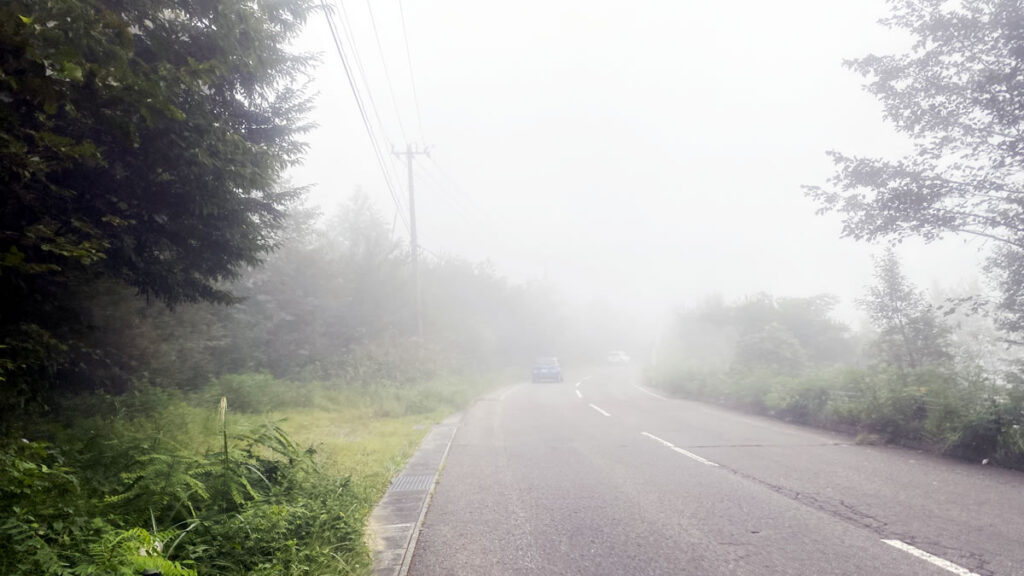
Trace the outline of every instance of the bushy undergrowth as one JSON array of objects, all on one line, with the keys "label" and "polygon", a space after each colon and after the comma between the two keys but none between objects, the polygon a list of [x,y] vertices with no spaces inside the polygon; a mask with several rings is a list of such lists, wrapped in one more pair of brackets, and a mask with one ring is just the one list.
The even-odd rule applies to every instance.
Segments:
[{"label": "bushy undergrowth", "polygon": [[[363,574],[369,567],[362,534],[366,517],[395,470],[428,425],[479,393],[475,379],[440,381],[399,388],[351,388],[335,383],[291,383],[258,374],[223,377],[205,389],[190,393],[144,388],[122,396],[87,395],[66,399],[43,419],[17,423],[16,432],[0,444],[0,575],[137,574],[153,568],[167,575],[222,575]],[[221,416],[216,409],[221,397],[226,395],[229,409]],[[299,437],[317,447],[300,445]]]},{"label": "bushy undergrowth", "polygon": [[233,410],[250,413],[265,413],[291,409],[344,407],[347,412],[357,412],[366,417],[390,418],[426,414],[453,409],[464,405],[482,391],[480,378],[448,375],[406,385],[361,382],[357,384],[340,383],[335,381],[283,381],[266,374],[237,374],[219,378],[210,384],[206,390],[196,395],[197,400],[205,403],[216,402],[222,395],[231,398]]},{"label": "bushy undergrowth", "polygon": [[705,371],[677,366],[663,368],[650,374],[653,384],[677,396],[718,403],[803,424],[878,435],[889,442],[914,444],[959,457],[971,459],[989,459],[1007,466],[1024,468],[1024,388],[1019,384],[1009,386],[993,385],[977,375],[958,373],[950,369],[927,368],[900,372],[892,369],[867,369],[847,368],[825,369],[799,375],[782,375],[766,371]]}]

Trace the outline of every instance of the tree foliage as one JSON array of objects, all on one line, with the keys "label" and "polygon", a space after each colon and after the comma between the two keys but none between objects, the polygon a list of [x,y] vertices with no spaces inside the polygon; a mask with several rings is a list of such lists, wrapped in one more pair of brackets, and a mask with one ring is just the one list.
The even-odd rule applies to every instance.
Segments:
[{"label": "tree foliage", "polygon": [[394,236],[366,196],[358,194],[328,217],[306,208],[293,208],[279,235],[282,244],[259,265],[228,286],[242,301],[228,307],[205,303],[184,304],[172,310],[143,298],[115,281],[98,282],[72,294],[73,306],[91,328],[82,345],[94,354],[80,354],[63,375],[86,381],[103,381],[108,391],[127,390],[136,382],[193,391],[225,373],[266,372],[277,377],[304,380],[317,379],[378,386],[407,386],[447,372],[528,365],[536,355],[578,353],[586,348],[577,325],[570,335],[570,318],[543,286],[517,285],[497,275],[491,267],[454,258],[422,259],[421,266],[425,340],[413,339],[412,278],[408,251]]},{"label": "tree foliage", "polygon": [[123,282],[143,295],[172,305],[194,301],[231,302],[234,297],[223,286],[275,245],[275,234],[285,207],[298,191],[279,187],[280,173],[300,158],[307,100],[300,82],[310,59],[287,48],[313,6],[312,0],[263,0],[252,2],[218,2],[210,0],[17,0],[0,5],[0,215],[0,334],[5,358],[0,375],[26,381],[34,370],[57,363],[74,337],[78,311],[68,305],[67,292],[102,278]]},{"label": "tree foliage", "polygon": [[227,329],[239,354],[250,353],[250,369],[266,370],[283,377],[349,378],[353,380],[376,379],[381,382],[411,382],[446,367],[490,366],[507,361],[526,366],[534,355],[560,349],[565,321],[557,313],[549,295],[540,288],[515,285],[497,275],[490,267],[453,258],[423,259],[420,265],[426,341],[417,343],[411,336],[415,325],[412,305],[413,285],[408,251],[391,234],[389,227],[365,196],[358,194],[321,222],[312,214],[291,219],[287,231],[289,239],[261,268],[250,271],[239,284],[238,292],[247,298],[233,310]]},{"label": "tree foliage", "polygon": [[683,313],[677,318],[674,339],[680,341],[685,352],[705,366],[730,367],[743,370],[765,370],[794,374],[813,366],[829,366],[852,360],[855,355],[848,327],[832,318],[831,314],[838,301],[834,296],[825,294],[808,297],[778,298],[768,294],[758,294],[732,305],[711,299],[695,309]]},{"label": "tree foliage", "polygon": [[818,202],[822,212],[836,211],[844,216],[843,236],[872,241],[879,239],[899,240],[914,235],[931,241],[949,234],[968,234],[994,241],[997,252],[990,265],[1006,295],[1001,304],[1006,316],[1003,326],[1016,333],[1024,331],[1024,201],[1024,183],[1019,169],[1024,152],[1024,83],[1021,72],[1024,60],[1024,6],[1018,0],[891,0],[891,14],[884,22],[887,26],[907,32],[915,40],[908,54],[870,55],[846,64],[870,79],[866,88],[882,102],[886,119],[913,141],[913,152],[899,160],[853,156],[837,152],[830,153],[837,167],[828,187],[808,187],[809,195]]},{"label": "tree foliage", "polygon": [[735,365],[747,369],[768,370],[784,374],[796,374],[803,368],[806,363],[805,353],[796,337],[783,326],[776,322],[771,322],[750,333],[743,333],[737,341]]},{"label": "tree foliage", "polygon": [[913,286],[902,272],[898,258],[892,249],[887,249],[876,262],[876,284],[870,288],[867,296],[859,302],[868,313],[879,335],[876,345],[880,360],[901,370],[913,370],[925,365],[934,365],[949,361],[951,357],[949,350],[949,328],[940,321],[922,293]]}]

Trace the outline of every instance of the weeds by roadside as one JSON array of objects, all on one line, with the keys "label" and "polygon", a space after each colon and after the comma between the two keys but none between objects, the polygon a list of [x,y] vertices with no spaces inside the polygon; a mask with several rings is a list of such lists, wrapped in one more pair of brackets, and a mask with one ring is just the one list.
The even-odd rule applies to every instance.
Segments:
[{"label": "weeds by roadside", "polygon": [[1024,389],[1019,382],[1009,386],[995,385],[983,379],[949,370],[925,368],[900,372],[890,369],[824,369],[801,375],[781,375],[777,373],[733,370],[705,371],[673,367],[663,367],[648,374],[651,384],[675,396],[717,403],[798,423],[856,433],[877,442],[907,444],[956,457],[978,461],[985,459],[1004,466],[1024,469]]},{"label": "weeds by roadside", "polygon": [[[292,383],[257,374],[225,377],[192,394],[145,387],[125,396],[88,395],[68,399],[43,421],[20,423],[18,435],[0,443],[0,504],[5,516],[0,523],[0,573],[12,575],[45,574],[139,574],[144,569],[156,569],[167,575],[221,575],[364,574],[370,566],[362,535],[365,519],[392,476],[431,425],[481,392],[480,379],[446,379],[401,388],[356,390],[334,383]],[[227,397],[227,412],[217,413],[220,397]]]}]

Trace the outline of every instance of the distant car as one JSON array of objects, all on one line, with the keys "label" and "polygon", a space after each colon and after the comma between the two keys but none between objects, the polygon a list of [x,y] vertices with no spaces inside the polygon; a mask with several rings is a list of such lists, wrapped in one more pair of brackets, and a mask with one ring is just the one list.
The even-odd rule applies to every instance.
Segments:
[{"label": "distant car", "polygon": [[613,351],[608,354],[607,361],[611,364],[621,365],[624,364],[630,364],[631,359],[625,352],[621,351]]},{"label": "distant car", "polygon": [[545,382],[563,382],[563,377],[561,368],[558,359],[554,357],[542,357],[535,360],[532,372],[532,380],[534,383]]}]

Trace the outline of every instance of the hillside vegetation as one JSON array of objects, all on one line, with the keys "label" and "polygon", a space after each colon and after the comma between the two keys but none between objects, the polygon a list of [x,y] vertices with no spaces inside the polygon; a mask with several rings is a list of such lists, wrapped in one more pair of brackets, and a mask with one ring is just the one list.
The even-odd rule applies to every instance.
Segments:
[{"label": "hillside vegetation", "polygon": [[648,372],[652,384],[678,396],[716,402],[800,423],[858,433],[862,441],[902,443],[968,459],[1024,468],[1024,385],[996,329],[987,318],[933,305],[906,279],[893,252],[888,250],[877,262],[876,283],[859,303],[871,320],[871,327],[858,333],[831,317],[836,300],[826,295],[804,298],[779,298],[761,294],[731,305],[713,300],[678,315],[659,349],[657,365]]}]

